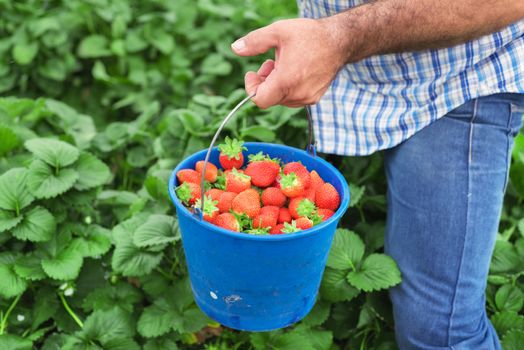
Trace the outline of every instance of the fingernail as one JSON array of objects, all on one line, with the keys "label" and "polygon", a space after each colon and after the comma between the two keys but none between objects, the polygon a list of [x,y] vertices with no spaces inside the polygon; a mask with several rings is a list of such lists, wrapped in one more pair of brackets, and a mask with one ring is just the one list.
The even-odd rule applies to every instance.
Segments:
[{"label": "fingernail", "polygon": [[238,39],[231,45],[234,50],[237,51],[241,51],[246,47],[245,42],[243,39]]}]

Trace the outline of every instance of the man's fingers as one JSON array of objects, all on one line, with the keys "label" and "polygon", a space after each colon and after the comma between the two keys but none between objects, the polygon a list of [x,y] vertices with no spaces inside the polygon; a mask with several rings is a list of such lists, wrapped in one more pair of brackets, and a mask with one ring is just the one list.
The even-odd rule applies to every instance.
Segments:
[{"label": "man's fingers", "polygon": [[274,68],[275,64],[275,61],[268,59],[270,60],[266,60],[261,66],[257,72],[257,74],[265,78],[266,77],[269,75]]},{"label": "man's fingers", "polygon": [[251,93],[256,92],[259,86],[266,79],[254,72],[251,71],[246,73],[244,80],[245,80],[245,88],[248,95],[253,94]]},{"label": "man's fingers", "polygon": [[231,46],[235,54],[242,56],[251,56],[258,55],[264,53],[277,46],[278,42],[278,37],[273,27],[270,25],[251,32],[245,36],[235,41]]},{"label": "man's fingers", "polygon": [[271,74],[261,83],[259,85],[256,91],[256,95],[253,99],[253,102],[258,106],[263,109],[279,104],[284,98],[285,94],[281,84],[280,84],[278,76],[274,73],[277,72],[273,70]]}]

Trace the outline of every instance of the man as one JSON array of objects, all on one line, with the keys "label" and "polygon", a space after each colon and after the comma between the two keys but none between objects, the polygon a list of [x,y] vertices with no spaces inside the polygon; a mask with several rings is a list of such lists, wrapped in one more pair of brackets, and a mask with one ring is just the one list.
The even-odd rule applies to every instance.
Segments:
[{"label": "man", "polygon": [[258,55],[276,47],[276,59],[264,62],[257,72],[248,72],[244,78],[247,93],[257,91],[253,100],[261,109],[279,104],[293,107],[311,105],[319,151],[344,155],[364,155],[385,148],[385,164],[388,182],[388,216],[385,250],[396,260],[403,275],[402,283],[390,291],[394,312],[397,341],[401,349],[501,349],[500,343],[485,311],[484,291],[504,194],[513,139],[520,129],[524,103],[524,0],[383,0],[371,1],[303,0],[298,3],[304,19],[283,20],[254,31],[232,44],[235,53],[242,56]]}]

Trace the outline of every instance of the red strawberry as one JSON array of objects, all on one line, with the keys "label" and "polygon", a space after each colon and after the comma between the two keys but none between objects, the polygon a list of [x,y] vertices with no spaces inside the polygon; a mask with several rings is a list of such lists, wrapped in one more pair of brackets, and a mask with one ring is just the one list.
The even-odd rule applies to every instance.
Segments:
[{"label": "red strawberry", "polygon": [[279,216],[279,210],[280,208],[276,206],[263,206],[260,211],[260,215],[269,215],[274,218],[275,218],[275,221],[277,221]]},{"label": "red strawberry", "polygon": [[219,189],[214,188],[205,192],[205,195],[210,197],[213,200],[218,201],[220,196],[224,191]]},{"label": "red strawberry", "polygon": [[334,215],[334,211],[333,211],[329,209],[322,209],[322,208],[317,210],[318,215],[322,217],[322,221],[326,221],[328,219],[332,216]]},{"label": "red strawberry", "polygon": [[312,215],[316,209],[315,204],[308,199],[303,197],[297,197],[292,199],[291,199],[288,207],[290,213],[293,218],[298,219],[299,217],[303,217]]},{"label": "red strawberry", "polygon": [[304,197],[308,199],[314,203],[315,201],[316,189],[312,187],[310,187],[305,190]]},{"label": "red strawberry", "polygon": [[277,224],[268,232],[271,234],[281,234],[283,233],[282,230],[284,228],[284,224]]},{"label": "red strawberry", "polygon": [[[211,183],[214,183],[217,179],[218,174],[218,170],[216,166],[210,162],[208,162],[206,166],[206,169],[205,180]],[[195,170],[201,175],[203,170],[204,165],[204,161],[198,161],[195,166]]]},{"label": "red strawberry", "polygon": [[280,182],[280,186],[282,191],[286,196],[291,198],[305,195],[304,194],[305,186],[301,179],[294,173],[290,173],[281,176]]},{"label": "red strawberry", "polygon": [[183,169],[177,172],[177,178],[180,184],[184,183],[185,182],[189,182],[197,184],[201,184],[201,179],[200,175],[197,171],[190,169]]},{"label": "red strawberry", "polygon": [[276,225],[277,223],[277,218],[271,215],[272,214],[265,213],[267,214],[260,214],[256,216],[253,220],[253,227],[256,228],[261,228],[272,227]]},{"label": "red strawberry", "polygon": [[232,204],[233,200],[237,195],[237,193],[233,192],[226,192],[224,191],[220,196],[218,199],[218,203],[217,207],[218,207],[221,213],[228,212],[230,211]]},{"label": "red strawberry", "polygon": [[320,177],[320,175],[314,170],[310,172],[311,183],[310,187],[316,190],[318,187],[324,184],[324,180]]},{"label": "red strawberry", "polygon": [[222,213],[217,216],[214,223],[215,225],[223,228],[229,230],[239,232],[240,230],[240,226],[235,216],[231,213]]},{"label": "red strawberry", "polygon": [[310,174],[306,167],[300,163],[298,162],[291,162],[284,165],[283,170],[284,174],[286,174],[295,173],[302,181],[304,188],[308,188],[309,187],[311,183],[311,179]]},{"label": "red strawberry", "polygon": [[226,178],[226,192],[234,192],[239,193],[251,187],[251,181],[250,177],[246,175],[241,173],[235,169],[231,170],[233,171],[227,173]]},{"label": "red strawberry", "polygon": [[201,189],[199,185],[191,182],[186,182],[181,185],[175,190],[176,194],[180,201],[184,203],[185,205],[190,206],[194,204],[197,199],[201,198]]},{"label": "red strawberry", "polygon": [[[219,214],[219,209],[215,206],[218,202],[212,199],[208,196],[204,196],[204,212],[203,219],[213,224],[216,218]],[[197,199],[195,203],[195,208],[200,208],[201,206],[201,199]]]},{"label": "red strawberry", "polygon": [[325,183],[317,189],[316,193],[315,202],[318,208],[329,209],[335,211],[337,210],[340,204],[340,197],[334,186],[329,183]]},{"label": "red strawberry", "polygon": [[267,187],[262,193],[262,202],[264,206],[272,206],[283,207],[285,204],[287,198],[286,197],[281,190],[281,189],[274,187]]},{"label": "red strawberry", "polygon": [[218,148],[220,152],[219,161],[222,167],[227,170],[228,169],[236,168],[239,169],[243,166],[244,160],[242,150],[248,150],[243,146],[243,142],[235,139],[231,139],[228,137],[225,138],[225,143],[219,145]]},{"label": "red strawberry", "polygon": [[259,214],[260,210],[260,197],[258,192],[254,189],[247,189],[240,193],[233,199],[232,206],[233,211],[239,214],[245,213],[249,218],[255,218]]},{"label": "red strawberry", "polygon": [[305,230],[310,228],[313,227],[313,221],[310,219],[306,217],[301,217],[293,221],[296,223],[296,227],[302,230]]},{"label": "red strawberry", "polygon": [[290,223],[292,221],[292,217],[288,208],[280,208],[279,213],[278,223],[282,223],[282,224],[286,222]]},{"label": "red strawberry", "polygon": [[249,155],[250,162],[249,163],[245,170],[245,174],[251,177],[251,181],[253,185],[264,188],[272,184],[275,180],[280,171],[280,166],[278,162],[268,157],[263,155],[261,151],[255,155]]}]

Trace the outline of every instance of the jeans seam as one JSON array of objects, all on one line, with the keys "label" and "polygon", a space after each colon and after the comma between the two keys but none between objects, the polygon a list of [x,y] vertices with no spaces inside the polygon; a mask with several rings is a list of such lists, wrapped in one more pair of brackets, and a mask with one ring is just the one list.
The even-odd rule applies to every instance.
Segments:
[{"label": "jeans seam", "polygon": [[510,102],[509,105],[510,111],[509,109],[510,114],[508,120],[507,128],[506,141],[506,147],[507,145],[506,154],[507,154],[505,160],[505,171],[504,184],[502,190],[503,194],[505,193],[509,178],[509,165],[511,154],[511,143],[510,138],[511,140],[512,126],[511,128],[515,106],[514,104]]},{"label": "jeans seam", "polygon": [[473,114],[470,122],[470,126],[468,148],[467,178],[467,202],[466,211],[465,230],[462,249],[458,270],[454,293],[453,293],[451,310],[449,323],[448,328],[448,345],[449,349],[454,350],[454,348],[451,344],[451,331],[453,323],[453,318],[455,310],[456,297],[458,286],[460,282],[462,269],[464,258],[464,253],[467,241],[469,230],[470,209],[471,203],[470,204],[471,196],[471,170],[472,160],[473,138],[474,122],[477,115],[478,105],[478,99],[475,99],[474,106]]}]

